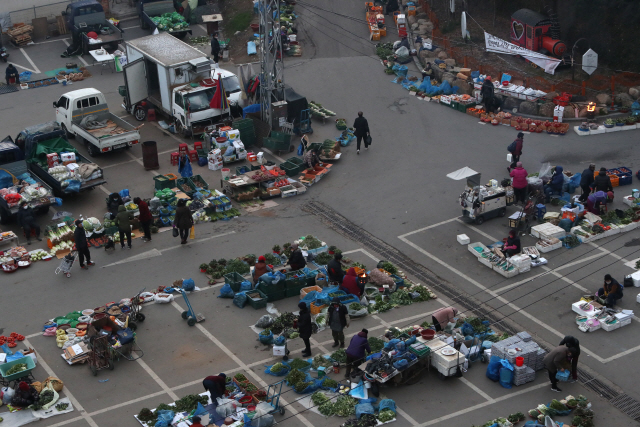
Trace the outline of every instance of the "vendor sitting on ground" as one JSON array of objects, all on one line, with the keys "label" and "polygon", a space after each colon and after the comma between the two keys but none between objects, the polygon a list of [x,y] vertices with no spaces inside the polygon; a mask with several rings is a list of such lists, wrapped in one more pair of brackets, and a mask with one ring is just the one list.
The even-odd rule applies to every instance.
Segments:
[{"label": "vendor sitting on ground", "polygon": [[611,308],[616,304],[617,300],[623,298],[623,288],[616,279],[612,278],[611,274],[606,274],[604,278],[604,283],[603,287],[596,292],[596,296],[605,300],[606,307]]},{"label": "vendor sitting on ground", "polygon": [[40,234],[41,230],[39,226],[35,220],[35,214],[32,208],[28,204],[25,200],[20,202],[20,208],[17,214],[17,224],[23,228],[28,245],[32,244],[31,243],[31,231],[35,229],[35,236],[38,241],[42,241]]},{"label": "vendor sitting on ground", "polygon": [[306,266],[306,260],[302,252],[297,243],[292,243],[291,248],[292,252],[289,258],[288,263],[292,271],[296,271],[301,269]]},{"label": "vendor sitting on ground", "polygon": [[315,165],[320,163],[319,155],[320,149],[318,148],[314,148],[316,149],[311,149],[307,151],[304,155],[303,160],[305,165],[310,169],[312,169]]},{"label": "vendor sitting on ground", "polygon": [[341,260],[343,258],[341,253],[336,253],[333,260],[330,261],[327,266],[329,281],[334,283],[341,284],[345,275],[345,273],[342,267]]},{"label": "vendor sitting on ground", "polygon": [[433,323],[436,331],[441,331],[446,327],[448,323],[455,323],[455,315],[457,314],[458,310],[452,307],[448,307],[440,309],[433,313],[432,318]]},{"label": "vendor sitting on ground", "polygon": [[5,72],[5,77],[7,85],[12,84],[20,84],[19,76],[19,72],[18,71],[13,64],[9,64],[6,69]]},{"label": "vendor sitting on ground", "polygon": [[604,191],[599,191],[589,195],[587,199],[586,207],[587,211],[592,213],[598,215],[602,214],[602,208],[606,206],[607,200],[607,195]]},{"label": "vendor sitting on ground", "polygon": [[563,194],[562,190],[563,190],[564,181],[563,166],[556,166],[552,176],[548,184],[544,186],[544,190],[546,198],[544,203],[549,203],[553,194],[561,195]]},{"label": "vendor sitting on ground", "polygon": [[266,258],[263,256],[259,256],[258,260],[255,265],[252,275],[253,280],[255,284],[257,284],[261,276],[274,270],[266,264]]},{"label": "vendor sitting on ground", "polygon": [[221,373],[217,376],[209,376],[204,379],[202,384],[205,390],[210,392],[211,398],[215,403],[217,397],[223,397],[226,389],[226,374]]},{"label": "vendor sitting on ground", "polygon": [[521,252],[521,242],[515,230],[510,230],[509,235],[506,239],[506,241],[503,247],[503,252],[509,257],[513,256]]},{"label": "vendor sitting on ground", "polygon": [[423,80],[427,77],[433,78],[434,72],[433,70],[430,62],[428,62],[425,67],[422,71],[422,80],[425,81]]},{"label": "vendor sitting on ground", "polygon": [[358,285],[358,277],[354,268],[352,267],[348,269],[348,270],[342,281],[341,289],[350,294],[360,297],[362,293],[362,291]]}]

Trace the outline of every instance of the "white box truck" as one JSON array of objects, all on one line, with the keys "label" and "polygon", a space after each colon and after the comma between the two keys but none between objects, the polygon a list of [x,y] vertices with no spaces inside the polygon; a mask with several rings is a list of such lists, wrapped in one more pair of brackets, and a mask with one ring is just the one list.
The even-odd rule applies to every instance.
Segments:
[{"label": "white box truck", "polygon": [[128,64],[124,68],[124,108],[139,121],[145,120],[148,108],[153,107],[173,118],[177,132],[186,135],[202,132],[206,126],[217,123],[230,115],[230,108],[220,109],[211,108],[209,104],[216,91],[218,74],[220,74],[230,105],[238,105],[240,101],[241,88],[237,78],[233,73],[215,67],[214,63],[205,54],[167,33],[161,33],[129,41],[126,47]]}]

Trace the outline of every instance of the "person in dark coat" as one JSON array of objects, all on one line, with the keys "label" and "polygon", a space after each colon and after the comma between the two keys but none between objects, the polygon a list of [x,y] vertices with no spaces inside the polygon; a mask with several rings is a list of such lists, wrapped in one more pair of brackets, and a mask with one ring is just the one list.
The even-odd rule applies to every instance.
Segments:
[{"label": "person in dark coat", "polygon": [[357,335],[353,336],[346,351],[346,368],[345,377],[349,378],[352,369],[358,368],[363,362],[367,353],[371,353],[371,349],[368,340],[368,329],[363,329]]},{"label": "person in dark coat", "polygon": [[519,132],[516,139],[514,140],[515,144],[513,151],[511,151],[512,157],[512,161],[511,165],[507,168],[510,173],[511,169],[517,167],[517,163],[520,161],[520,157],[522,153],[523,147],[523,140],[524,134],[523,132]]},{"label": "person in dark coat", "polygon": [[557,385],[558,381],[556,377],[557,372],[559,371],[563,372],[568,366],[569,359],[572,355],[571,351],[568,347],[561,345],[552,350],[545,356],[543,361],[547,370],[551,384],[551,391],[558,392],[562,391]]},{"label": "person in dark coat", "polygon": [[293,243],[291,246],[292,251],[288,261],[289,266],[290,266],[292,271],[296,271],[301,269],[306,266],[306,261],[304,256],[297,243]]},{"label": "person in dark coat", "polygon": [[548,184],[544,186],[545,197],[545,202],[549,203],[551,199],[551,195],[556,194],[562,195],[562,191],[564,183],[563,166],[556,166],[553,174]]},{"label": "person in dark coat", "polygon": [[368,125],[368,121],[363,116],[363,111],[358,112],[358,116],[355,120],[353,126],[355,130],[355,135],[357,139],[357,155],[360,151],[360,145],[363,138],[364,138],[365,147],[368,151],[368,143],[366,138],[370,135],[370,130]]},{"label": "person in dark coat", "polygon": [[87,265],[90,266],[95,265],[95,262],[91,261],[90,251],[89,250],[85,231],[83,227],[82,220],[75,220],[76,229],[74,231],[74,236],[75,246],[79,256],[80,268],[84,269],[88,269],[84,262],[86,257]]},{"label": "person in dark coat", "polygon": [[579,340],[574,337],[569,335],[564,337],[559,344],[560,346],[564,345],[571,350],[571,356],[572,354],[571,360],[572,378],[571,382],[575,382],[578,378],[577,373],[577,366],[578,360],[580,353],[580,347]]},{"label": "person in dark coat", "polygon": [[393,14],[393,12],[400,10],[398,0],[390,0],[387,2],[386,9],[386,14],[391,15]]},{"label": "person in dark coat", "polygon": [[489,113],[493,112],[494,106],[494,90],[495,88],[492,82],[491,76],[487,76],[484,81],[482,85],[480,95],[481,93],[483,104],[484,102],[485,110],[488,114]]},{"label": "person in dark coat", "polygon": [[310,338],[312,333],[312,329],[311,316],[308,308],[307,307],[306,303],[301,301],[298,305],[299,309],[298,328],[300,338],[302,339],[305,345],[305,348],[301,355],[304,357],[310,357],[311,355]]},{"label": "person in dark coat", "polygon": [[345,272],[342,267],[341,260],[343,257],[341,253],[336,253],[333,260],[330,261],[327,266],[328,277],[330,282],[334,282],[340,284],[342,284],[343,279],[345,275]]},{"label": "person in dark coat", "polygon": [[343,331],[345,327],[349,327],[350,321],[347,308],[345,305],[341,304],[338,297],[335,296],[328,310],[328,316],[327,323],[331,330],[334,341],[333,348],[340,346],[340,349],[344,347],[345,336]]},{"label": "person in dark coat", "polygon": [[124,205],[118,206],[118,214],[116,215],[115,222],[118,227],[119,234],[120,238],[121,249],[125,249],[125,243],[124,239],[126,235],[128,248],[130,249],[132,248],[131,237],[131,225],[130,220],[134,218],[133,212],[127,210]]},{"label": "person in dark coat", "polygon": [[421,72],[423,82],[426,77],[428,77],[433,78],[434,74],[434,72],[433,70],[430,62],[428,62],[425,67]]},{"label": "person in dark coat", "polygon": [[355,270],[352,266],[347,272],[343,279],[341,289],[350,294],[356,295],[359,298],[362,292],[358,284],[358,278]]},{"label": "person in dark coat", "polygon": [[143,242],[147,242],[152,240],[150,227],[151,227],[153,221],[153,217],[151,213],[147,203],[143,200],[137,197],[132,201],[138,206],[139,212],[139,220],[143,228],[144,234]]},{"label": "person in dark coat", "polygon": [[118,208],[120,205],[124,205],[124,201],[123,200],[119,193],[111,193],[108,198],[107,207],[108,210],[112,215],[111,219],[114,219],[118,212]]},{"label": "person in dark coat", "polygon": [[179,158],[178,167],[178,171],[182,178],[188,178],[194,175],[193,174],[191,163],[188,156],[183,152],[180,156]]},{"label": "person in dark coat", "polygon": [[17,222],[19,226],[23,228],[27,240],[27,244],[30,245],[31,243],[31,233],[32,229],[35,230],[37,241],[43,241],[40,237],[40,232],[41,230],[39,226],[35,221],[35,214],[32,208],[28,204],[25,200],[20,202],[20,207],[17,214]]},{"label": "person in dark coat", "polygon": [[189,232],[193,224],[193,220],[192,215],[190,209],[186,205],[186,199],[180,199],[177,204],[176,213],[175,212],[174,222],[173,226],[179,228],[179,235],[181,239],[181,244],[186,244],[189,236]]},{"label": "person in dark coat", "polygon": [[595,168],[595,164],[591,163],[588,168],[583,171],[581,175],[580,186],[582,190],[582,193],[578,200],[583,203],[586,202],[588,197],[591,192],[591,187],[595,179],[594,174]]},{"label": "person in dark coat", "polygon": [[507,256],[510,257],[517,254],[521,253],[521,242],[515,230],[510,230],[503,249],[504,249]]},{"label": "person in dark coat", "polygon": [[[5,76],[7,85],[12,84],[20,84],[19,76],[19,72],[18,71],[13,64],[9,64],[6,69],[5,72]],[[10,82],[14,79],[13,83]]]},{"label": "person in dark coat", "polygon": [[599,172],[598,176],[595,177],[591,185],[594,192],[602,191],[606,193],[613,192],[612,182],[607,174],[606,168],[602,167]]},{"label": "person in dark coat", "polygon": [[214,63],[218,64],[219,60],[219,54],[221,49],[220,44],[218,40],[218,34],[214,32],[211,42],[211,54],[213,55]]},{"label": "person in dark coat", "polygon": [[226,389],[226,374],[222,373],[216,376],[209,376],[204,379],[202,383],[205,390],[210,392],[211,398],[213,402],[216,402],[216,398],[223,397]]},{"label": "person in dark coat", "polygon": [[609,274],[605,274],[603,287],[598,290],[596,294],[599,297],[605,299],[606,306],[609,308],[613,308],[616,304],[617,300],[623,298],[623,286],[615,279]]},{"label": "person in dark coat", "polygon": [[272,270],[266,263],[266,258],[263,256],[259,256],[258,260],[255,265],[254,268],[252,275],[254,281],[254,285],[258,283],[260,277],[268,272],[271,272]]}]

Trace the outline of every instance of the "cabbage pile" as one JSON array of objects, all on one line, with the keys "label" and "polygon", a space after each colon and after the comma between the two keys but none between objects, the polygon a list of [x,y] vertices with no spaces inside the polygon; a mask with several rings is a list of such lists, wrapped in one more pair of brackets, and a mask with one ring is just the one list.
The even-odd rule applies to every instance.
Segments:
[{"label": "cabbage pile", "polygon": [[189,27],[189,24],[185,20],[183,16],[176,12],[172,12],[170,13],[166,13],[160,16],[155,17],[151,17],[151,19],[157,27],[159,31],[175,31],[185,29]]}]

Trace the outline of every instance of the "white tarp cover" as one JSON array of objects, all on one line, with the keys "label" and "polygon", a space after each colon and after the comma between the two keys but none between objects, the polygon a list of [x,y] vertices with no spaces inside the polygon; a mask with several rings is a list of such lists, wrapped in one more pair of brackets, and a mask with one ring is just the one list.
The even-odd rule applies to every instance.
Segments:
[{"label": "white tarp cover", "polygon": [[557,66],[562,62],[558,59],[550,57],[534,51],[529,50],[496,37],[486,32],[485,33],[486,50],[490,52],[522,56],[542,68],[546,72],[553,75]]},{"label": "white tarp cover", "polygon": [[475,175],[479,175],[479,173],[475,171],[468,167],[464,167],[460,169],[451,173],[447,174],[447,177],[452,179],[455,180],[461,180]]}]

